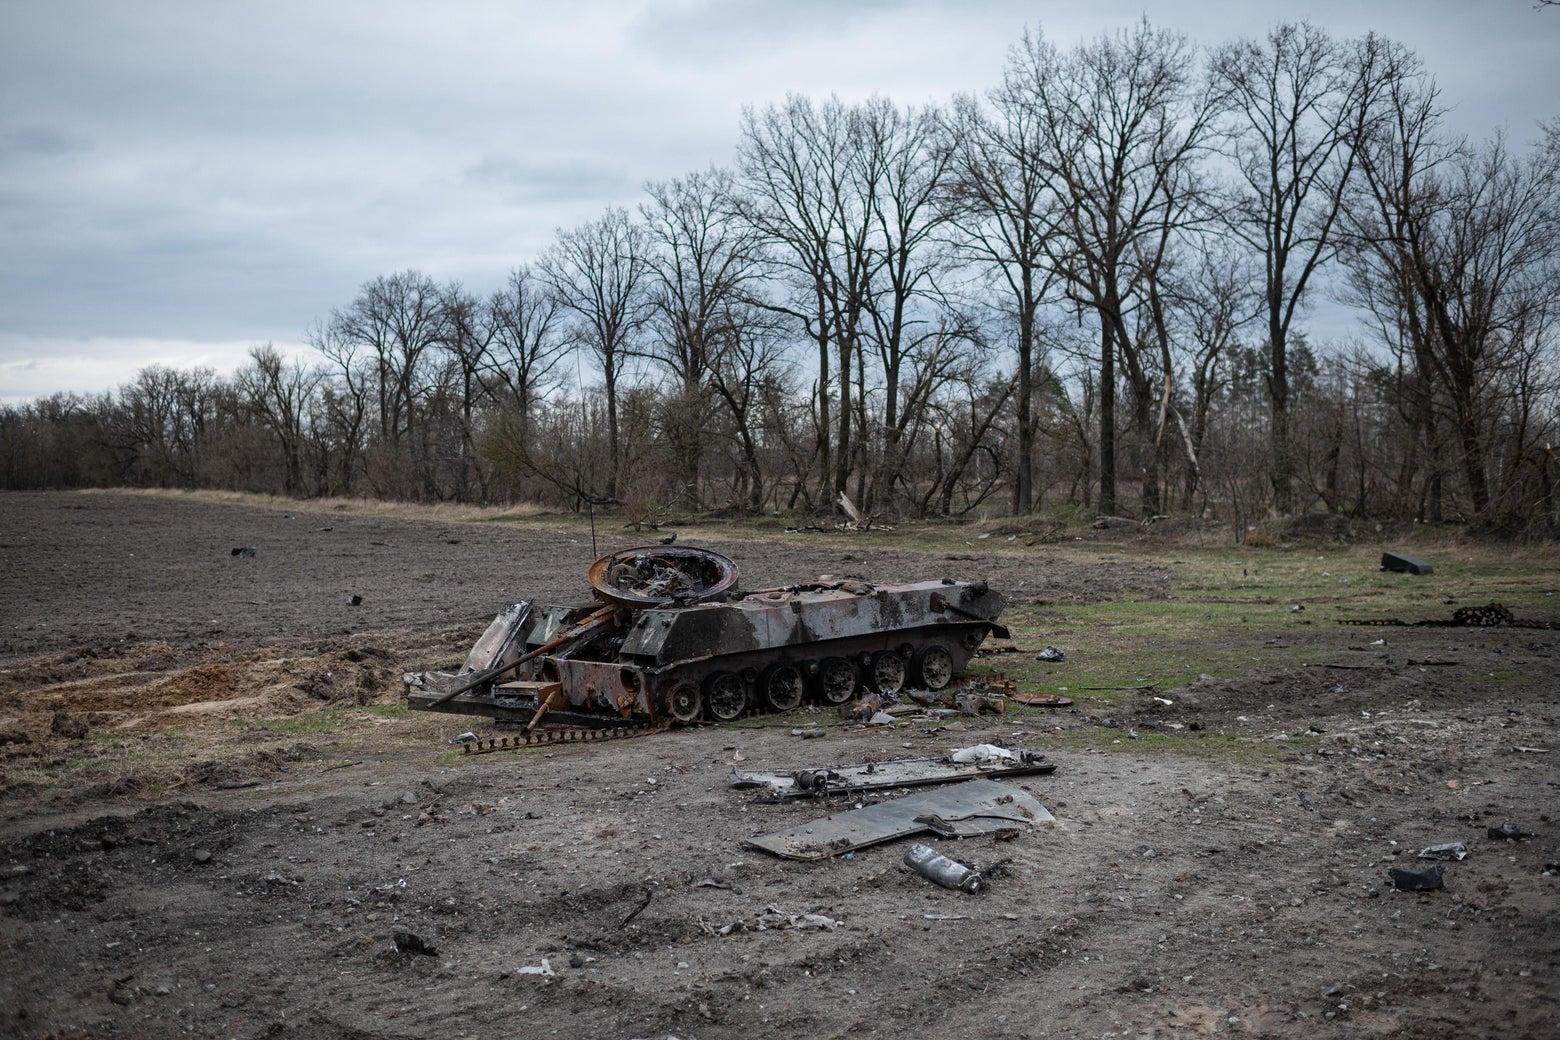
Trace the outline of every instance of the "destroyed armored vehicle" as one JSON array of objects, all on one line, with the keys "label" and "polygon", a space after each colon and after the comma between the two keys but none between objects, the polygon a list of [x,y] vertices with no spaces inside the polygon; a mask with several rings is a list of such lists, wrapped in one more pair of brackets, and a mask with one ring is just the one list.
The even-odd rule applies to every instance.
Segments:
[{"label": "destroyed armored vehicle", "polygon": [[654,546],[621,550],[597,559],[587,574],[597,597],[588,603],[560,606],[519,601],[500,612],[477,642],[459,672],[408,676],[408,704],[415,709],[445,711],[534,726],[541,721],[590,726],[733,720],[750,711],[788,711],[809,700],[826,705],[845,704],[865,688],[889,694],[906,685],[939,691],[962,673],[972,653],[992,632],[1005,639],[1009,632],[995,621],[1006,602],[984,582],[934,580],[903,584],[875,584],[857,579],[832,579],[742,594],[734,562],[715,552],[691,547]]}]

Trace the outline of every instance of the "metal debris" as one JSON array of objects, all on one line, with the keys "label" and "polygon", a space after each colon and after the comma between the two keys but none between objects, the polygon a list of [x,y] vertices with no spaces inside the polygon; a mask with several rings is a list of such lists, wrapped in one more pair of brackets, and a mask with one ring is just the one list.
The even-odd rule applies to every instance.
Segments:
[{"label": "metal debris", "polygon": [[1460,861],[1467,857],[1468,851],[1462,843],[1457,842],[1432,845],[1425,848],[1419,852],[1417,859]]},{"label": "metal debris", "polygon": [[1039,801],[1021,790],[983,778],[916,794],[825,817],[802,826],[749,839],[745,844],[784,858],[803,860],[820,860],[879,843],[927,831],[942,837],[971,837],[1017,826],[1026,827],[1055,820]]},{"label": "metal debris", "polygon": [[1433,573],[1433,566],[1428,563],[1417,558],[1403,553],[1389,552],[1383,552],[1380,565],[1380,570],[1418,575],[1429,575]]},{"label": "metal debris", "polygon": [[1532,834],[1519,828],[1513,824],[1508,822],[1502,824],[1498,827],[1489,827],[1486,834],[1490,839],[1512,841],[1531,838]]},{"label": "metal debris", "polygon": [[1415,892],[1432,891],[1444,888],[1444,868],[1439,863],[1420,870],[1389,868],[1388,875],[1394,888],[1400,891]]},{"label": "metal debris", "polygon": [[701,925],[706,934],[717,936],[725,936],[747,932],[791,929],[807,931],[833,931],[839,928],[842,922],[819,913],[794,914],[783,910],[774,904],[770,904],[751,919],[739,920],[717,928],[701,920]]},{"label": "metal debris", "polygon": [[846,765],[768,770],[744,770],[733,767],[729,779],[731,786],[741,789],[763,789],[773,802],[939,784],[985,777],[1049,774],[1055,770],[1042,753],[1022,748],[1002,748],[987,744],[973,748],[958,749],[946,756],[914,758]]},{"label": "metal debris", "polygon": [[976,895],[982,889],[983,881],[979,871],[939,853],[930,847],[920,843],[913,843],[907,848],[904,858],[905,864],[923,876],[943,887]]},{"label": "metal debris", "polygon": [[421,937],[414,933],[403,931],[397,931],[392,934],[396,952],[437,956],[437,951],[433,946],[427,945]]}]

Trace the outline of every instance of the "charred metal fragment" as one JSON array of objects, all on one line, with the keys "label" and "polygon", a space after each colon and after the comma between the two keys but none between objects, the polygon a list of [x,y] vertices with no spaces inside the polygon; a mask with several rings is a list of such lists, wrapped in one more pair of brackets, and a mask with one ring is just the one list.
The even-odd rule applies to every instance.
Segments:
[{"label": "charred metal fragment", "polygon": [[1026,749],[995,749],[1005,753],[985,755],[952,753],[948,756],[915,758],[847,765],[767,770],[745,770],[734,766],[728,781],[733,788],[759,790],[771,801],[781,802],[798,799],[940,784],[979,778],[1048,774],[1055,771],[1055,764],[1044,762],[1044,754]]},{"label": "charred metal fragment", "polygon": [[879,843],[927,831],[942,837],[970,837],[1020,827],[1030,827],[1055,820],[1040,802],[1023,791],[988,779],[978,779],[838,813],[791,829],[749,839],[745,844],[784,858],[803,860],[820,860]]}]

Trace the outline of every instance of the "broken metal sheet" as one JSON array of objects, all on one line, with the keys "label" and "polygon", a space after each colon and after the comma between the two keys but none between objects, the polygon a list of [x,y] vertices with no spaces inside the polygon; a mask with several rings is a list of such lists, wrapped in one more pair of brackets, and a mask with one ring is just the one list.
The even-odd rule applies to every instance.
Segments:
[{"label": "broken metal sheet", "polygon": [[1053,817],[1038,800],[1016,788],[983,778],[945,788],[924,792],[836,814],[791,829],[748,839],[746,844],[784,858],[812,861],[820,860],[868,846],[927,831],[942,837],[966,837],[1053,821]]},{"label": "broken metal sheet", "polygon": [[[1045,762],[1043,753],[1021,748],[997,748],[1004,754],[962,755],[973,749],[963,749],[948,756],[892,760],[881,762],[825,767],[809,767],[764,771],[733,768],[728,781],[734,788],[762,788],[776,801],[963,781],[971,778],[1044,774],[1053,772],[1056,765]],[[974,759],[970,761],[954,761],[960,756]]]},{"label": "broken metal sheet", "polygon": [[1392,552],[1384,552],[1381,557],[1380,570],[1407,573],[1415,575],[1428,575],[1433,574],[1433,566],[1422,560],[1404,553]]}]

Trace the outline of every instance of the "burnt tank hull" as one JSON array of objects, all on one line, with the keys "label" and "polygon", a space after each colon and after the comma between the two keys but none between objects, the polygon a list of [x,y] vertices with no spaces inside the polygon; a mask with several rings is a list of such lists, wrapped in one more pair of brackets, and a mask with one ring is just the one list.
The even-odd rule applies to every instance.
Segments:
[{"label": "burnt tank hull", "polygon": [[729,721],[750,710],[785,711],[805,703],[844,704],[865,690],[893,692],[905,686],[939,690],[963,673],[971,655],[989,635],[1008,636],[997,620],[1006,602],[985,583],[945,580],[879,585],[854,579],[832,580],[742,594],[735,590],[735,565],[708,550],[644,548],[604,556],[590,570],[598,598],[578,605],[512,604],[496,617],[456,674],[426,673],[408,688],[410,707],[486,716],[502,721],[532,723],[548,712],[568,721],[611,720],[662,722]]}]

